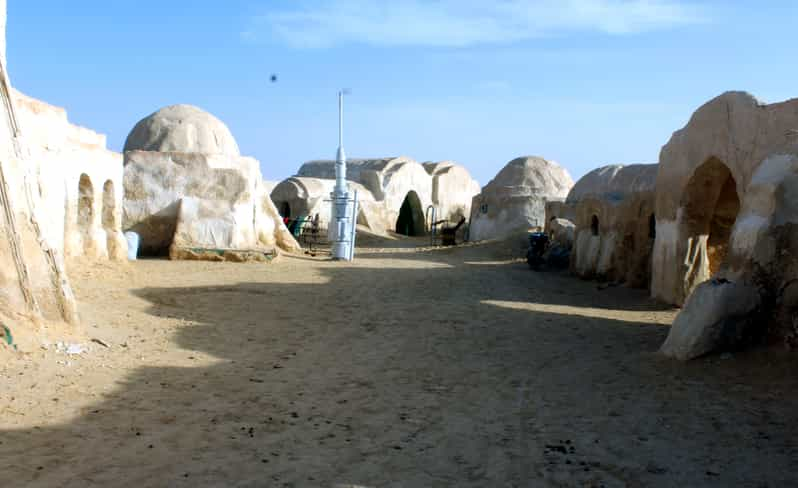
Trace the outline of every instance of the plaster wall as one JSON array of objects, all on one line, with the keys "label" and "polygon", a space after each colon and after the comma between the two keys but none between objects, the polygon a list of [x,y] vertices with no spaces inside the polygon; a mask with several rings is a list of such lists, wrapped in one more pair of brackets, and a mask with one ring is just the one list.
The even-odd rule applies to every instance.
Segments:
[{"label": "plaster wall", "polygon": [[738,199],[743,201],[754,173],[762,162],[772,154],[789,153],[798,149],[798,99],[772,104],[764,104],[745,92],[727,92],[699,108],[684,128],[676,132],[661,151],[656,187],[656,214],[658,220],[670,226],[667,232],[657,232],[651,295],[665,302],[680,305],[697,285],[709,278],[711,272],[708,264],[707,234],[695,231],[692,225],[693,217],[687,210],[694,202],[689,201],[688,186],[699,168],[710,160],[717,160],[727,169],[734,180]]}]

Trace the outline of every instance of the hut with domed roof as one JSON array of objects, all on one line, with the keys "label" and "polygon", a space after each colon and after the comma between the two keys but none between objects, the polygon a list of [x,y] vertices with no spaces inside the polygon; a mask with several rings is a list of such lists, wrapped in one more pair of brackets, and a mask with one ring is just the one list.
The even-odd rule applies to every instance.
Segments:
[{"label": "hut with domed roof", "polygon": [[161,109],[137,123],[126,140],[124,151],[124,182],[125,196],[123,220],[123,229],[136,232],[140,239],[140,253],[144,255],[166,255],[174,259],[228,256],[232,259],[260,255],[264,251],[276,250],[297,251],[299,247],[284,225],[268,193],[268,186],[264,184],[258,161],[253,158],[241,156],[236,141],[224,123],[209,113],[191,105],[176,105]]},{"label": "hut with domed roof", "polygon": [[475,196],[471,208],[470,239],[475,241],[499,238],[534,227],[544,228],[546,203],[552,200],[561,201],[574,184],[568,171],[555,162],[534,156],[523,156],[510,161],[482,191],[479,195]]},{"label": "hut with domed roof", "polygon": [[[648,287],[651,275],[651,256],[656,234],[656,222],[654,214],[655,186],[658,165],[654,164],[636,164],[632,165],[609,165],[591,171],[579,180],[568,195],[565,205],[575,224],[574,245],[570,261],[572,273],[584,278],[599,278],[624,283],[634,287]],[[552,219],[558,215],[549,215]]]}]

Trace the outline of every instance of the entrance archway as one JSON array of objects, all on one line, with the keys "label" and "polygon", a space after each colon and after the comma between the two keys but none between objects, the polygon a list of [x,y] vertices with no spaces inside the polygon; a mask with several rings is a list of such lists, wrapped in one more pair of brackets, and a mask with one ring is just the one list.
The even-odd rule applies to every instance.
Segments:
[{"label": "entrance archway", "polygon": [[279,204],[279,210],[280,216],[284,218],[285,219],[290,219],[291,217],[291,208],[289,202],[285,201]]},{"label": "entrance archway", "polygon": [[597,215],[593,215],[591,219],[591,233],[594,237],[599,235],[599,220]]},{"label": "entrance archway", "polygon": [[425,217],[419,197],[415,191],[410,191],[405,198],[400,209],[399,216],[396,223],[396,233],[408,236],[422,236],[426,234],[425,223]]},{"label": "entrance archway", "polygon": [[696,169],[687,186],[683,202],[685,222],[688,238],[693,238],[698,245],[706,246],[707,261],[700,263],[702,270],[694,270],[705,276],[711,277],[718,271],[726,256],[732,229],[740,209],[740,201],[737,192],[736,182],[727,166],[720,160],[713,157]]}]

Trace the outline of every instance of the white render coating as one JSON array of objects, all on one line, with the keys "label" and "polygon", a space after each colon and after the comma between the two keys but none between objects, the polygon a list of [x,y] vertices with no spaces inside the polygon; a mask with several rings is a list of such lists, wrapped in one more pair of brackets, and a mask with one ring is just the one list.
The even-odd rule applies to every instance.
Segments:
[{"label": "white render coating", "polygon": [[566,197],[573,185],[573,181],[567,171],[555,162],[534,156],[523,156],[510,161],[482,191],[479,195],[474,197],[471,208],[470,240],[482,240],[498,238],[532,227],[545,227],[545,207],[548,200],[560,200]]},{"label": "white render coating", "polygon": [[240,156],[238,145],[226,125],[217,118],[197,107],[189,105],[173,105],[162,109],[150,115],[137,123],[127,138],[124,149],[125,152],[134,151],[198,153],[214,155],[222,155],[234,158]]},{"label": "white render coating", "polygon": [[0,83],[0,206],[3,213],[0,238],[0,321],[14,326],[15,342],[34,344],[42,321],[78,324],[77,304],[71,290],[66,270],[65,257],[83,257],[91,260],[125,257],[126,243],[120,233],[121,185],[121,156],[106,149],[104,136],[69,123],[65,110],[26,96],[11,88],[5,58],[6,1],[0,0],[0,59],[3,68]]},{"label": "white render coating", "polygon": [[[48,209],[40,197],[38,190],[43,181],[38,160],[32,159],[22,131],[12,130],[13,121],[17,120],[13,96],[5,84],[0,84],[0,166],[0,209],[3,214],[0,218],[0,281],[3,285],[0,289],[0,319],[4,324],[29,325],[28,334],[33,333],[35,324],[42,321],[77,323],[77,305],[68,282],[63,261],[63,247],[50,240],[54,230],[48,227],[46,217]],[[14,332],[18,337],[23,331],[17,327]]]},{"label": "white render coating", "polygon": [[712,276],[706,231],[698,227],[701,209],[714,207],[719,189],[695,183],[694,176],[714,164],[714,173],[708,171],[707,185],[722,184],[715,173],[724,171],[733,178],[738,199],[743,202],[753,175],[764,160],[773,155],[791,153],[798,149],[798,99],[772,104],[763,104],[751,95],[743,92],[727,92],[706,103],[695,112],[686,126],[673,134],[672,138],[662,149],[657,179],[656,214],[658,222],[670,222],[673,232],[658,232],[653,261],[651,290],[652,296],[667,303],[681,305],[696,286]]},{"label": "white render coating", "polygon": [[598,168],[588,173],[579,180],[570,191],[566,200],[569,203],[574,203],[592,198],[611,202],[624,200],[634,195],[647,192],[654,192],[658,166],[649,164],[636,164],[634,165],[610,165]]},{"label": "white render coating", "polygon": [[432,199],[437,207],[439,219],[444,219],[455,223],[462,217],[469,218],[471,214],[471,207],[474,196],[480,193],[481,189],[479,183],[471,177],[470,173],[462,166],[452,161],[444,161],[440,162],[427,162],[422,165],[433,178]]},{"label": "white render coating", "polygon": [[106,137],[91,130],[70,124],[65,110],[45,103],[14,91],[13,96],[28,155],[40,165],[39,173],[44,176],[39,186],[39,195],[46,210],[42,215],[48,221],[43,226],[49,240],[69,258],[83,256],[94,259],[125,259],[127,254],[126,241],[121,231],[121,214],[123,194],[122,175],[122,155],[106,149]]},{"label": "white render coating", "polygon": [[[150,139],[143,127],[158,135],[160,142],[141,146],[174,149],[167,151],[129,150],[124,154],[124,229],[140,234],[140,251],[146,255],[168,255],[174,259],[206,259],[206,252],[227,251],[231,253],[268,252],[277,248],[287,251],[299,251],[300,247],[285,227],[268,194],[269,185],[264,184],[258,161],[252,158],[238,156],[237,144],[222,123],[209,114],[201,114],[194,107],[177,109],[173,106],[162,110],[137,125],[128,140],[127,147],[139,147],[138,141]],[[175,126],[175,113],[190,114]]]},{"label": "white render coating", "polygon": [[775,154],[765,159],[752,176],[730,238],[731,245],[725,264],[714,280],[702,282],[688,298],[683,309],[677,318],[662,349],[664,354],[680,359],[692,359],[724,347],[736,347],[747,337],[768,334],[768,339],[782,340],[789,346],[798,346],[798,327],[793,319],[798,300],[794,283],[798,268],[796,264],[796,250],[798,246],[798,152],[791,154]]},{"label": "white render coating", "polygon": [[[407,198],[412,196],[421,221],[429,205],[436,207],[439,219],[446,219],[453,223],[463,216],[467,216],[474,193],[478,191],[478,185],[465,168],[451,161],[421,164],[407,157],[370,159],[351,159],[347,161],[347,182],[350,192],[357,188],[360,202],[358,216],[358,224],[366,226],[370,231],[380,234],[395,230],[401,207]],[[325,199],[329,199],[329,182],[334,182],[334,161],[310,161],[301,166],[297,175],[278,184],[272,193],[272,199],[280,210],[287,204],[292,218],[320,214],[322,224],[327,225]]]}]

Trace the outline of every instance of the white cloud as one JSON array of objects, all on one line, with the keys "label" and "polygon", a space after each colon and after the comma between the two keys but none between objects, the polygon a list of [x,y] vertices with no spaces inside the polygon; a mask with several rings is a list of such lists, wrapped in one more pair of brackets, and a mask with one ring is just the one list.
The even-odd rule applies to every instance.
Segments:
[{"label": "white cloud", "polygon": [[279,40],[295,47],[312,48],[354,43],[382,46],[427,46],[462,47],[483,44],[502,44],[575,32],[595,32],[615,35],[636,33],[701,22],[706,18],[703,7],[680,0],[298,0],[289,8],[271,12],[256,19],[257,31],[267,30]]}]

